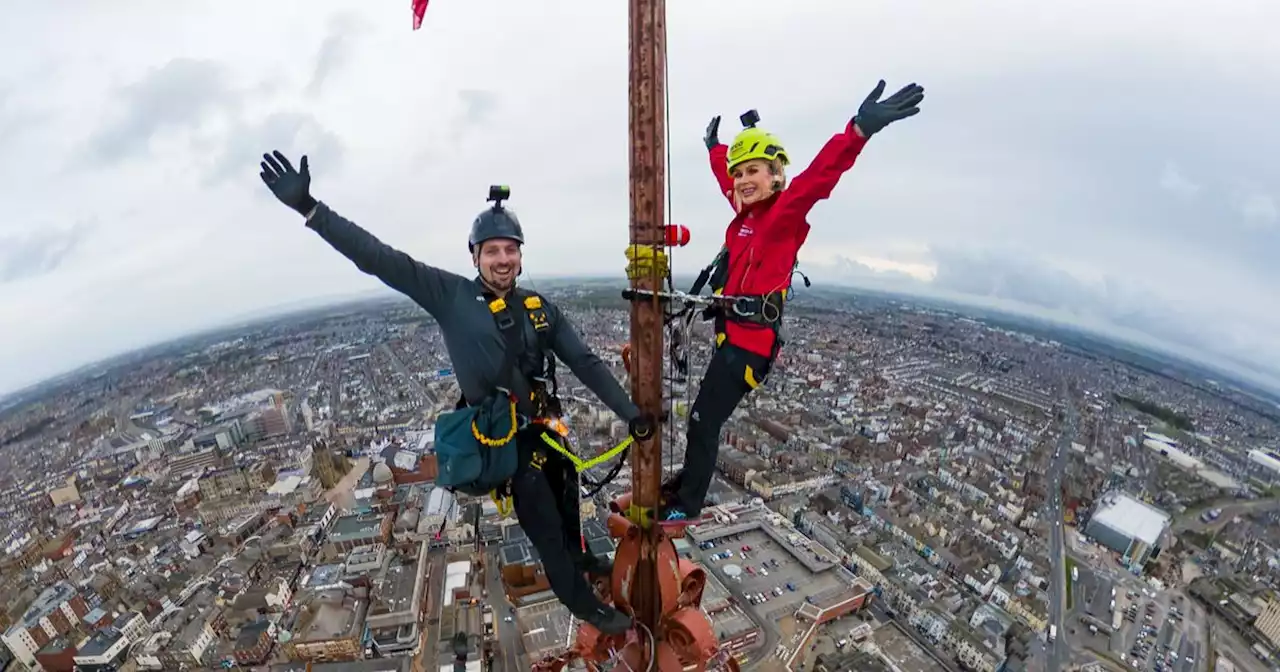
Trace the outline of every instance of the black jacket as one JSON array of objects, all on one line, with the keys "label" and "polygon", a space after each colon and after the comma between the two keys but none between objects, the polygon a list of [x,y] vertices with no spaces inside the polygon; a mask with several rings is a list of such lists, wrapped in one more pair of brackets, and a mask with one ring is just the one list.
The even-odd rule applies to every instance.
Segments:
[{"label": "black jacket", "polygon": [[[477,281],[422,263],[382,242],[320,202],[305,223],[364,272],[377,277],[390,287],[409,297],[433,316],[439,325],[461,390],[468,403],[476,404],[509,380],[522,389],[513,390],[523,398],[528,398],[527,382],[520,376],[508,376],[503,371],[505,342],[489,309],[484,286]],[[554,355],[613,411],[629,422],[639,415],[639,411],[607,367],[582,341],[576,328],[558,308],[544,299],[543,303],[550,325],[547,342]],[[538,351],[537,337],[532,325],[520,309],[514,313],[521,325],[526,352],[531,356]]]}]

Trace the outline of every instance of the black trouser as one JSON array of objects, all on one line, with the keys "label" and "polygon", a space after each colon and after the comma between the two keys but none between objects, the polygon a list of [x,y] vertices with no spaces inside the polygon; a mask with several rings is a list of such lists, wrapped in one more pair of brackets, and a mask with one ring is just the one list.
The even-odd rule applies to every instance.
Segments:
[{"label": "black trouser", "polygon": [[716,350],[705,373],[689,417],[684,467],[674,485],[677,498],[687,514],[692,518],[701,512],[714,474],[722,427],[745,396],[763,381],[772,363],[770,359],[735,346],[726,342]]},{"label": "black trouser", "polygon": [[604,606],[584,576],[586,558],[580,528],[580,499],[577,474],[572,462],[546,445],[540,437],[541,430],[531,430],[518,434],[519,467],[511,485],[515,513],[522,528],[538,552],[551,588],[561,602],[576,616],[583,619]]}]

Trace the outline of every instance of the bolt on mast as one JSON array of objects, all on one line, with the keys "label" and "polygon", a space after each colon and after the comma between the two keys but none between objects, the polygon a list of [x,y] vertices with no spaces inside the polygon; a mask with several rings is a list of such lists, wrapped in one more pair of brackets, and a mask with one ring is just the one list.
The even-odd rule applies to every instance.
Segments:
[{"label": "bolt on mast", "polygon": [[[665,0],[629,0],[629,32],[630,238],[631,245],[662,247],[665,241],[665,87],[666,55]],[[661,418],[663,407],[663,307],[655,296],[652,300],[631,301],[630,336],[635,368],[631,377],[632,396],[642,411]],[[657,529],[652,526],[644,531],[632,598],[636,619],[657,636],[662,610],[657,571]],[[632,453],[634,505],[657,514],[660,504],[660,488],[662,476],[662,432],[658,430],[652,440],[638,443]],[[631,288],[659,292],[663,280],[656,271],[649,277],[633,277]]]}]

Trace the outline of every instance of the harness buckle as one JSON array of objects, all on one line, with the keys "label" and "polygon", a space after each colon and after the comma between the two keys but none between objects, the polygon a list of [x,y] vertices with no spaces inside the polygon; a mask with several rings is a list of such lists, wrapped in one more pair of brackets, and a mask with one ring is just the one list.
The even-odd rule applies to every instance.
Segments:
[{"label": "harness buckle", "polygon": [[758,297],[740,297],[733,302],[732,309],[735,315],[744,318],[749,318],[759,315],[761,311],[762,300]]},{"label": "harness buckle", "polygon": [[558,396],[552,393],[551,389],[554,385],[554,379],[547,377],[531,377],[531,401],[537,416],[562,416],[562,405]]}]

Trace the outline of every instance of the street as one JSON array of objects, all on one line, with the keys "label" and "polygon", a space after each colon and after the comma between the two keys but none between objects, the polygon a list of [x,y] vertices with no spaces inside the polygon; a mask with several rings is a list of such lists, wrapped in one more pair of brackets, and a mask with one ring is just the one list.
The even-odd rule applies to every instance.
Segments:
[{"label": "street", "polygon": [[512,606],[508,601],[502,586],[499,547],[495,546],[485,549],[486,574],[485,581],[489,596],[488,601],[494,612],[494,624],[497,642],[497,653],[494,664],[494,672],[518,672],[523,669],[520,662],[525,653],[521,631],[514,619]]},{"label": "street", "polygon": [[436,403],[435,397],[428,392],[412,374],[399,357],[392,349],[385,344],[379,346],[379,350],[388,358],[399,375],[412,386],[420,402],[428,405]]},{"label": "street", "polygon": [[1069,393],[1066,398],[1066,418],[1049,468],[1047,517],[1050,521],[1050,538],[1051,584],[1049,596],[1049,623],[1056,627],[1057,635],[1056,642],[1046,642],[1047,672],[1058,672],[1070,658],[1070,652],[1065,625],[1066,577],[1065,548],[1062,523],[1063,519],[1063,508],[1061,482],[1071,445],[1077,433],[1078,414]]}]

